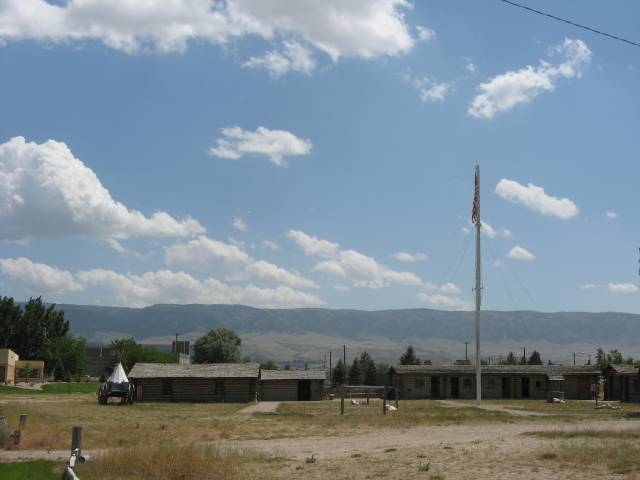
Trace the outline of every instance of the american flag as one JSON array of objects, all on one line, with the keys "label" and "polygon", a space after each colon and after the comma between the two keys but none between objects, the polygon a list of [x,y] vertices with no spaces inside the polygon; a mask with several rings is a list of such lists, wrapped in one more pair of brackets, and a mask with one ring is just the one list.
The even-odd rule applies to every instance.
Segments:
[{"label": "american flag", "polygon": [[472,211],[472,223],[476,224],[479,220],[479,193],[480,195],[479,186],[479,176],[478,167],[476,167],[475,174],[475,180],[474,195]]}]

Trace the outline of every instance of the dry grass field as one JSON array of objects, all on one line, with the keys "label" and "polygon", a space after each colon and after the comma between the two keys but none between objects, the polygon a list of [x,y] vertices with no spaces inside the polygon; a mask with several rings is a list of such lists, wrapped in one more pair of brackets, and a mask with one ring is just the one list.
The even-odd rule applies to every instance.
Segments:
[{"label": "dry grass field", "polygon": [[640,405],[624,405],[618,410],[595,410],[592,402],[571,401],[561,406],[538,401],[485,401],[486,409],[475,409],[472,402],[401,401],[399,411],[381,415],[381,401],[372,400],[370,406],[345,404],[345,416],[339,416],[339,401],[280,404],[275,413],[241,413],[246,405],[232,404],[140,403],[132,406],[98,405],[94,396],[89,394],[62,395],[32,394],[0,394],[0,413],[14,426],[21,412],[29,415],[21,451],[0,451],[0,462],[41,459],[52,460],[55,469],[60,469],[69,448],[71,426],[83,426],[83,449],[92,455],[91,460],[76,470],[82,480],[116,480],[130,478],[169,480],[301,478],[310,479],[424,478],[429,480],[467,478],[608,478],[640,479]]}]

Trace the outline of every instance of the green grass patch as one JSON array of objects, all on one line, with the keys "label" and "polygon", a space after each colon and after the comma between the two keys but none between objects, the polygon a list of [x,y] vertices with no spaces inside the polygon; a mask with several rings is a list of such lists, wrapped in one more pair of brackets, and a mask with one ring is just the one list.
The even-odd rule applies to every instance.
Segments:
[{"label": "green grass patch", "polygon": [[79,394],[95,394],[100,386],[101,384],[97,382],[73,382],[69,383],[63,382],[57,382],[53,383],[48,383],[43,385],[42,390],[38,390],[9,386],[0,385],[0,394],[30,395],[47,394]]},{"label": "green grass patch", "polygon": [[0,463],[0,479],[23,480],[59,480],[61,476],[59,465],[51,461],[39,460],[33,461],[9,463]]}]

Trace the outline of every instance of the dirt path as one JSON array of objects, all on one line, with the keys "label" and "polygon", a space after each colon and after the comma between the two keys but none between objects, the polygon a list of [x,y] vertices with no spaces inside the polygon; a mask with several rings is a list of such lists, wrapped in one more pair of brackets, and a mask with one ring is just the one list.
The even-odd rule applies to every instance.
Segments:
[{"label": "dirt path", "polygon": [[[522,409],[516,409],[501,405],[493,405],[481,404],[480,409],[489,411],[502,412],[517,416],[533,416],[548,417],[553,415],[551,414],[542,412],[538,412]],[[453,400],[439,400],[438,402],[444,406],[458,408],[468,408],[471,406],[467,403],[464,403]]]},{"label": "dirt path", "polygon": [[235,413],[243,414],[264,413],[276,413],[277,409],[281,402],[269,401],[262,401],[239,410]]}]

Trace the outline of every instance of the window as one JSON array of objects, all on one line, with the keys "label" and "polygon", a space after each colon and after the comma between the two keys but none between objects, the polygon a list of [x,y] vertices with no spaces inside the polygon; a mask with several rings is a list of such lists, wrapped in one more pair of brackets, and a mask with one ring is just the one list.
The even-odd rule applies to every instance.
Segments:
[{"label": "window", "polygon": [[225,395],[225,388],[224,381],[220,380],[216,380],[215,382],[214,393],[216,395]]},{"label": "window", "polygon": [[425,383],[423,378],[416,378],[414,381],[414,386],[416,389],[420,388],[424,388]]},{"label": "window", "polygon": [[472,386],[472,382],[471,378],[464,378],[463,382],[463,386],[468,388]]},{"label": "window", "polygon": [[163,379],[162,382],[162,395],[165,396],[172,396],[173,394],[173,381],[170,379]]},{"label": "window", "polygon": [[538,380],[538,381],[535,382],[535,387],[538,389],[540,389],[542,385],[541,383],[542,382]]}]

